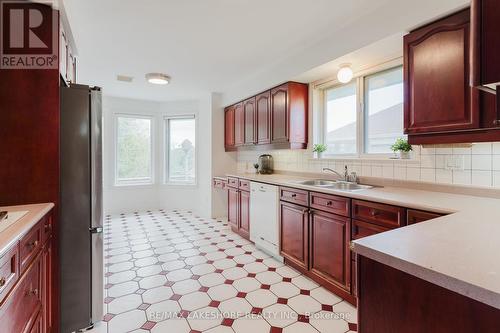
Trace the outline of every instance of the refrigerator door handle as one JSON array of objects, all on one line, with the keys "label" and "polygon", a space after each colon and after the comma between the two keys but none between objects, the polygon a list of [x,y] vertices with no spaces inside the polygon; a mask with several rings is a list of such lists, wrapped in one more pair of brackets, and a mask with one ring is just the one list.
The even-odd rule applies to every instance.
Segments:
[{"label": "refrigerator door handle", "polygon": [[89,230],[91,234],[98,234],[103,233],[103,228],[101,227],[90,227]]}]

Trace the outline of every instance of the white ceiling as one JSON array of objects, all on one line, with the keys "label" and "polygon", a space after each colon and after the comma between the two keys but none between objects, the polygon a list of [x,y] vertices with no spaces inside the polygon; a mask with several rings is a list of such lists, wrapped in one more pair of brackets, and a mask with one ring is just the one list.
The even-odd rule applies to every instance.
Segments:
[{"label": "white ceiling", "polygon": [[[314,68],[383,38],[402,32],[423,22],[452,11],[468,2],[463,0],[282,0],[64,0],[64,5],[78,49],[80,82],[102,86],[107,95],[152,100],[170,100],[195,99],[207,93],[218,92],[226,94],[225,102],[250,95],[258,90],[293,78],[316,79],[321,71],[314,72]],[[169,86],[153,86],[145,82],[144,75],[149,72],[162,72],[172,76]],[[132,83],[119,82],[115,79],[118,74],[135,77]]]}]

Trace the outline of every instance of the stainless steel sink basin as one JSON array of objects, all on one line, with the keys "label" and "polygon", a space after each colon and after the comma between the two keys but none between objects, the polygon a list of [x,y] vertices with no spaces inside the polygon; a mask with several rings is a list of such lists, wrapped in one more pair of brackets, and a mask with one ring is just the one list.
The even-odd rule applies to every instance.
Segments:
[{"label": "stainless steel sink basin", "polygon": [[314,179],[316,180],[309,180],[300,182],[300,184],[304,185],[313,186],[323,187],[332,186],[337,183],[335,182],[337,181],[324,180],[318,179]]},{"label": "stainless steel sink basin", "polygon": [[316,179],[312,180],[309,180],[298,182],[302,185],[312,186],[331,189],[350,192],[353,191],[358,191],[373,188],[373,186],[357,184],[357,183],[341,181],[335,181],[327,180]]},{"label": "stainless steel sink basin", "polygon": [[328,188],[345,191],[356,191],[368,189],[373,188],[373,186],[357,184],[356,183],[344,182],[336,182],[332,185],[327,187]]}]

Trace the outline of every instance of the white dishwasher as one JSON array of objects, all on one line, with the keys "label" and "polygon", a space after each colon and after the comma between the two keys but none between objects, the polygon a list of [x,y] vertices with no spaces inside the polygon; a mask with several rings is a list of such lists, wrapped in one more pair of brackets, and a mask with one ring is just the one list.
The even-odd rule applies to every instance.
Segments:
[{"label": "white dishwasher", "polygon": [[279,210],[279,188],[276,186],[254,182],[250,182],[250,187],[251,192],[250,201],[250,240],[254,242],[256,246],[281,261],[284,259],[279,254],[279,226],[278,222]]}]

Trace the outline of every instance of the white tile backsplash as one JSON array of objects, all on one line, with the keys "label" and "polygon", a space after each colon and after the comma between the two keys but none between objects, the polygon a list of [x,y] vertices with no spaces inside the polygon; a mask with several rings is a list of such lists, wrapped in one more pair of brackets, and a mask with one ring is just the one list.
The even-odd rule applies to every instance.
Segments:
[{"label": "white tile backsplash", "polygon": [[[238,152],[238,172],[254,172],[253,165],[258,159],[258,155],[269,153],[274,156],[274,166],[276,170],[289,171],[322,173],[322,168],[327,167],[343,173],[345,164],[349,167],[349,172],[355,171],[360,176],[448,184],[500,187],[500,143],[488,143],[486,144],[474,144],[470,147],[435,148],[415,146],[413,154],[415,159],[410,161],[397,160],[365,159],[358,160],[352,159],[313,159],[313,154],[306,150],[282,150],[265,152],[261,151],[246,151]],[[447,170],[447,160],[455,156],[463,157],[463,170]]]}]

